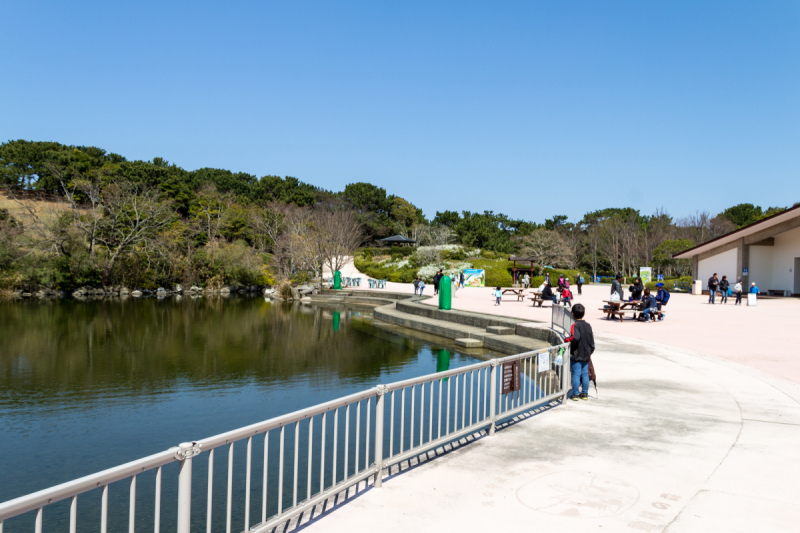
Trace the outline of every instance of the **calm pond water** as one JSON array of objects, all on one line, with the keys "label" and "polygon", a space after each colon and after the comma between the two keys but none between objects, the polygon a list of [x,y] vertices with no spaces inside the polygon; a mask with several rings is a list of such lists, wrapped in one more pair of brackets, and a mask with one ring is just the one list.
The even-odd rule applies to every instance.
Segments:
[{"label": "calm pond water", "polygon": [[[440,344],[408,338],[371,323],[371,313],[325,307],[270,303],[260,298],[198,299],[183,298],[88,301],[0,302],[0,502],[151,454],[186,441],[199,439],[359,391],[375,385],[435,372]],[[450,368],[476,363],[477,358],[452,350]],[[6,523],[6,531],[32,528],[29,517],[24,524]]]}]

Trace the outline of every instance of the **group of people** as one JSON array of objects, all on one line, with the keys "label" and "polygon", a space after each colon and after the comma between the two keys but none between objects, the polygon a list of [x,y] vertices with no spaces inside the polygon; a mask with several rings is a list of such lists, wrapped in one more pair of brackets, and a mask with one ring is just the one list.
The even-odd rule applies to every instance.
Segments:
[{"label": "group of people", "polygon": [[[667,304],[671,295],[666,289],[664,283],[660,282],[656,284],[657,290],[656,295],[652,294],[651,290],[645,287],[641,277],[636,277],[632,285],[629,286],[630,295],[628,301],[631,302],[639,302],[637,310],[640,319],[646,322],[657,321],[663,321],[666,314],[664,308]],[[624,301],[624,291],[622,288],[622,274],[617,274],[611,285],[611,301]],[[617,319],[616,315],[611,315],[611,319]],[[637,317],[635,312],[634,319]]]},{"label": "group of people", "polygon": [[[716,302],[716,293],[719,292],[721,296],[720,304],[727,304],[729,294],[735,296],[735,301],[734,305],[741,305],[743,290],[743,279],[739,277],[736,283],[731,289],[727,276],[723,275],[721,281],[718,277],[718,273],[714,273],[708,280],[709,298],[708,303],[714,305]],[[755,282],[752,282],[749,292],[753,294],[758,294],[761,292]]]},{"label": "group of people", "polygon": [[[456,271],[451,277],[451,282],[455,291],[459,288],[464,288],[465,279],[465,275],[463,271]],[[443,270],[439,269],[435,274],[432,281],[434,289],[434,295],[438,295],[441,281],[444,276]],[[425,285],[424,281],[419,276],[413,281],[414,290],[414,294],[422,296]]]},{"label": "group of people", "polygon": [[[546,273],[544,283],[541,289],[541,296],[543,300],[552,301],[555,306],[559,303],[559,298],[565,307],[568,306],[572,307],[572,301],[574,297],[570,288],[570,280],[562,274],[559,277],[555,291],[550,280],[549,273]],[[578,294],[581,294],[581,289],[583,278],[578,274],[577,284],[578,290]]]}]

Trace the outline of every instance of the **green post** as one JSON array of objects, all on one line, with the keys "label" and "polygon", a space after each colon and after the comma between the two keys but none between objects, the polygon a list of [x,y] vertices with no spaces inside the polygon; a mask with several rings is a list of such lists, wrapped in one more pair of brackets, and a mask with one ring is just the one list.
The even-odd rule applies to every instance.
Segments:
[{"label": "green post", "polygon": [[342,290],[341,281],[341,273],[338,269],[334,274],[334,287],[333,285],[334,290]]},{"label": "green post", "polygon": [[452,290],[452,284],[450,276],[443,276],[439,282],[439,310],[451,310]]},{"label": "green post", "polygon": [[[439,349],[437,352],[437,357],[436,372],[443,372],[449,370],[450,364],[450,352],[445,349]],[[445,378],[441,381],[446,382],[449,378]]]}]

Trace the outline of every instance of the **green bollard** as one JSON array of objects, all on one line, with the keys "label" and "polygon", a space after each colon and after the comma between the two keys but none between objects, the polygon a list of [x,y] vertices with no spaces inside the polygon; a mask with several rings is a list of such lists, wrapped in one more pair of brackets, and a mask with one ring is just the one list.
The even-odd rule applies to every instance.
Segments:
[{"label": "green bollard", "polygon": [[451,310],[452,290],[452,282],[450,276],[443,276],[439,282],[439,310]]},{"label": "green bollard", "polygon": [[341,272],[337,270],[334,274],[334,287],[333,285],[334,290],[342,290],[341,281]]}]

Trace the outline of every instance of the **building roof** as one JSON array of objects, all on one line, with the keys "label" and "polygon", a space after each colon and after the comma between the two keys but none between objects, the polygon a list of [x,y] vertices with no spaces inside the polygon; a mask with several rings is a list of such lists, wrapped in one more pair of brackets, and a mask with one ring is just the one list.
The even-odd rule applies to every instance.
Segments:
[{"label": "building roof", "polygon": [[677,259],[689,259],[696,255],[709,251],[739,239],[780,224],[788,220],[800,217],[800,205],[793,207],[749,225],[717,238],[689,249],[674,256]]},{"label": "building roof", "polygon": [[400,235],[397,235],[379,240],[382,242],[391,243],[416,243],[416,241],[405,237]]}]

